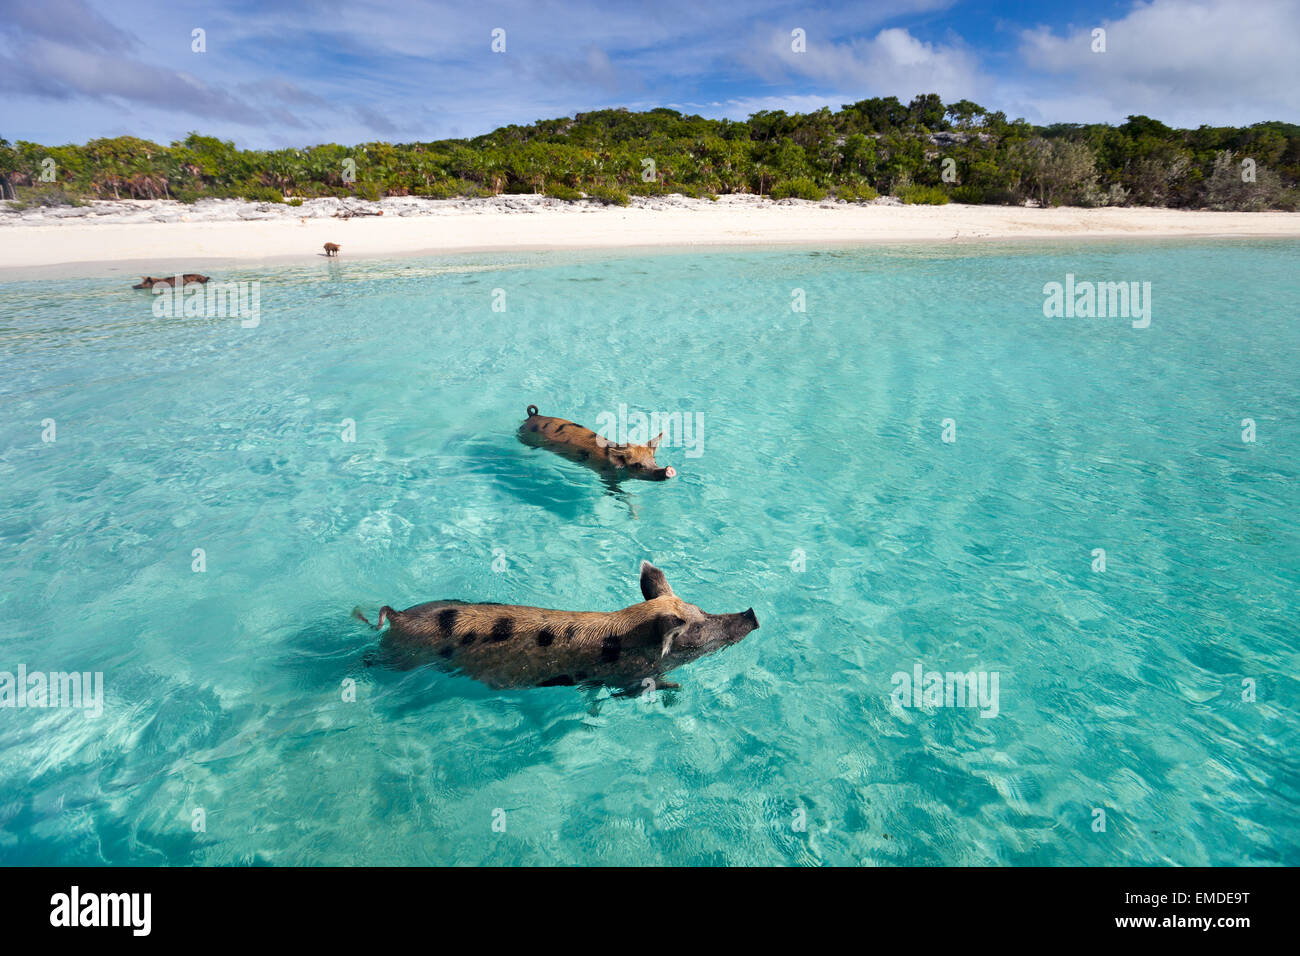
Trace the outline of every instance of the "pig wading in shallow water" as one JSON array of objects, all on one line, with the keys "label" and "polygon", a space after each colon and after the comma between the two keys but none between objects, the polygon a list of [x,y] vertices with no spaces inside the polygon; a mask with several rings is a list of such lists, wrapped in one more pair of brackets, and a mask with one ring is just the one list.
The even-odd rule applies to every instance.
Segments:
[{"label": "pig wading in shallow water", "polygon": [[607,685],[635,695],[645,689],[678,687],[660,680],[661,675],[705,655],[737,643],[759,625],[752,609],[732,614],[710,614],[677,598],[661,570],[644,561],[639,576],[644,601],[615,612],[570,612],[523,606],[436,601],[398,611],[386,606],[380,610],[376,629],[391,625],[380,640],[384,663],[404,669],[435,660],[497,688],[575,685]]},{"label": "pig wading in shallow water", "polygon": [[183,286],[193,283],[206,284],[210,277],[199,274],[185,274],[181,276],[176,276],[157,278],[149,276],[143,277],[141,282],[131,288],[136,289],[151,289],[156,285],[174,286],[177,278],[181,279]]},{"label": "pig wading in shallow water", "polygon": [[655,462],[654,453],[663,437],[662,432],[645,445],[617,444],[608,441],[592,430],[564,419],[539,415],[537,406],[531,404],[526,410],[528,416],[518,430],[519,439],[527,445],[546,448],[614,479],[627,478],[661,481],[674,478],[678,472],[672,467],[661,467]]}]

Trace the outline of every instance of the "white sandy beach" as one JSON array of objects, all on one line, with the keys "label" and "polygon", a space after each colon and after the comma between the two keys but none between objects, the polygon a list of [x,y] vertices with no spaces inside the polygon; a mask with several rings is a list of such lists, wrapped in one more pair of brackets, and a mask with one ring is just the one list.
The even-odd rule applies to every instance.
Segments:
[{"label": "white sandy beach", "polygon": [[[156,275],[252,261],[309,261],[322,255],[323,242],[339,242],[344,258],[370,258],[469,251],[770,244],[846,245],[887,242],[962,242],[1012,239],[1230,237],[1300,237],[1300,213],[1272,212],[1234,213],[1143,208],[1036,208],[997,206],[905,206],[887,199],[864,204],[786,200],[776,202],[747,195],[721,196],[716,202],[675,196],[634,200],[630,207],[566,203],[539,196],[517,195],[465,200],[386,199],[375,203],[309,199],[301,207],[216,199],[188,206],[168,201],[104,201],[83,206],[20,210],[0,205],[0,272],[7,276],[98,271],[110,265]],[[341,208],[370,214],[340,219]]]}]

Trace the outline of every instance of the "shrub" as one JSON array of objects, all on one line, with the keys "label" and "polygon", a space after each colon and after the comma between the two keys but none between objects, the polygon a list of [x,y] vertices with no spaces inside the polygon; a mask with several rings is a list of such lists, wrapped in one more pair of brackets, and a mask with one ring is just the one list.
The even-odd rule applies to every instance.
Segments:
[{"label": "shrub", "polygon": [[630,197],[627,192],[616,188],[603,186],[589,186],[586,191],[588,199],[608,205],[628,206],[630,202]]},{"label": "shrub", "polygon": [[284,197],[280,190],[267,186],[250,184],[234,188],[233,193],[236,197],[253,202],[283,203]]},{"label": "shrub", "polygon": [[988,202],[986,189],[980,186],[966,185],[960,185],[953,188],[951,194],[951,201],[958,203],[976,205]]},{"label": "shrub", "polygon": [[18,201],[10,208],[21,209],[35,207],[82,206],[86,203],[76,196],[69,193],[60,187],[41,187],[39,188],[22,188]]},{"label": "shrub", "polygon": [[946,204],[950,201],[947,193],[939,187],[927,186],[914,184],[905,187],[897,192],[897,197],[907,204],[916,204],[939,205]]},{"label": "shrub", "polygon": [[568,202],[580,201],[584,195],[578,190],[568,186],[556,183],[547,187],[545,194],[549,197]]},{"label": "shrub", "polygon": [[869,185],[842,184],[835,187],[835,197],[848,202],[865,202],[877,198],[878,192]]},{"label": "shrub", "polygon": [[1203,188],[1203,201],[1207,209],[1218,210],[1255,211],[1272,208],[1291,210],[1296,206],[1296,190],[1285,188],[1277,174],[1261,165],[1256,167],[1254,180],[1243,180],[1242,166],[1231,151],[1224,150],[1216,155],[1212,173]]},{"label": "shrub", "polygon": [[1115,183],[1104,189],[1094,183],[1089,186],[1079,200],[1079,204],[1086,207],[1124,206],[1127,202],[1130,194],[1122,185]]},{"label": "shrub", "polygon": [[999,205],[1017,205],[1023,201],[1015,189],[1007,187],[989,187],[985,192],[984,203]]},{"label": "shrub", "polygon": [[1012,168],[1018,170],[1021,176],[1021,188],[1029,195],[1037,199],[1040,207],[1055,206],[1080,202],[1095,184],[1098,176],[1094,152],[1088,144],[1060,139],[1047,140],[1036,138],[1014,145],[1008,152],[1008,160]]},{"label": "shrub", "polygon": [[712,192],[702,185],[694,184],[681,184],[674,187],[675,191],[688,198],[699,199],[709,199],[716,200],[716,194]]},{"label": "shrub", "polygon": [[292,207],[299,207],[303,205],[303,199],[300,197],[294,197],[287,200],[287,204]]},{"label": "shrub", "polygon": [[807,178],[798,177],[775,184],[770,192],[770,198],[777,200],[788,198],[795,198],[816,201],[825,198],[826,190]]},{"label": "shrub", "polygon": [[449,199],[467,197],[485,197],[493,194],[485,188],[466,180],[454,178],[437,181],[429,186],[417,186],[413,191],[414,195],[434,199]]}]

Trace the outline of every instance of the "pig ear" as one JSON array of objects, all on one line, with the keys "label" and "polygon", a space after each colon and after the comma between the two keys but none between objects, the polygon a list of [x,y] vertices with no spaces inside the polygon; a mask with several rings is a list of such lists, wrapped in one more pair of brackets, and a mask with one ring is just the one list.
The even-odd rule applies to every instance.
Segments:
[{"label": "pig ear", "polygon": [[662,440],[664,433],[661,431],[658,435],[653,438],[647,443],[649,448],[653,450],[657,449]]},{"label": "pig ear", "polygon": [[676,615],[665,614],[656,619],[661,635],[660,658],[666,656],[672,648],[673,643],[686,626],[684,620]]},{"label": "pig ear", "polygon": [[673,596],[673,592],[662,571],[647,561],[642,561],[640,576],[640,584],[643,595],[647,601],[663,596]]}]

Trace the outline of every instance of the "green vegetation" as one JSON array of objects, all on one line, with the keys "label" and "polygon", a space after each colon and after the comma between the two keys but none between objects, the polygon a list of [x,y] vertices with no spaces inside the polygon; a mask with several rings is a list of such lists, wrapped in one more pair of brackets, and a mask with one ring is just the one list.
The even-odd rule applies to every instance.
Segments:
[{"label": "green vegetation", "polygon": [[950,202],[950,195],[944,190],[938,187],[914,184],[901,188],[896,196],[905,204],[942,205]]},{"label": "green vegetation", "polygon": [[824,199],[827,190],[808,177],[798,177],[777,183],[770,192],[770,197],[775,200],[787,198],[795,198],[814,201]]},{"label": "green vegetation", "polygon": [[626,206],[630,204],[630,197],[627,192],[616,187],[611,187],[600,185],[587,185],[587,198],[609,205]]},{"label": "green vegetation", "polygon": [[254,152],[197,132],[167,147],[128,136],[56,147],[0,139],[0,198],[36,203],[75,202],[98,198],[173,198],[187,203],[210,197],[236,197],[271,203],[325,196],[371,199],[409,195],[439,198],[524,193],[625,205],[635,196],[750,193],[778,198],[868,200],[886,192],[909,202],[1018,203],[1031,200],[1041,205],[1145,205],[1221,209],[1297,209],[1300,177],[1300,126],[1274,121],[1241,128],[1174,129],[1147,117],[1133,116],[1120,126],[1059,124],[1040,128],[964,100],[946,105],[931,93],[905,104],[890,96],[804,114],[762,110],[743,122],[707,119],[661,108],[643,112],[605,110],[499,129],[477,138],[403,144],[369,143]]},{"label": "green vegetation", "polygon": [[550,186],[547,190],[547,195],[553,198],[569,202],[578,201],[583,198],[583,194],[579,190],[557,183]]},{"label": "green vegetation", "polygon": [[848,202],[866,202],[877,198],[879,193],[870,186],[849,184],[837,184],[834,188],[836,198]]}]

